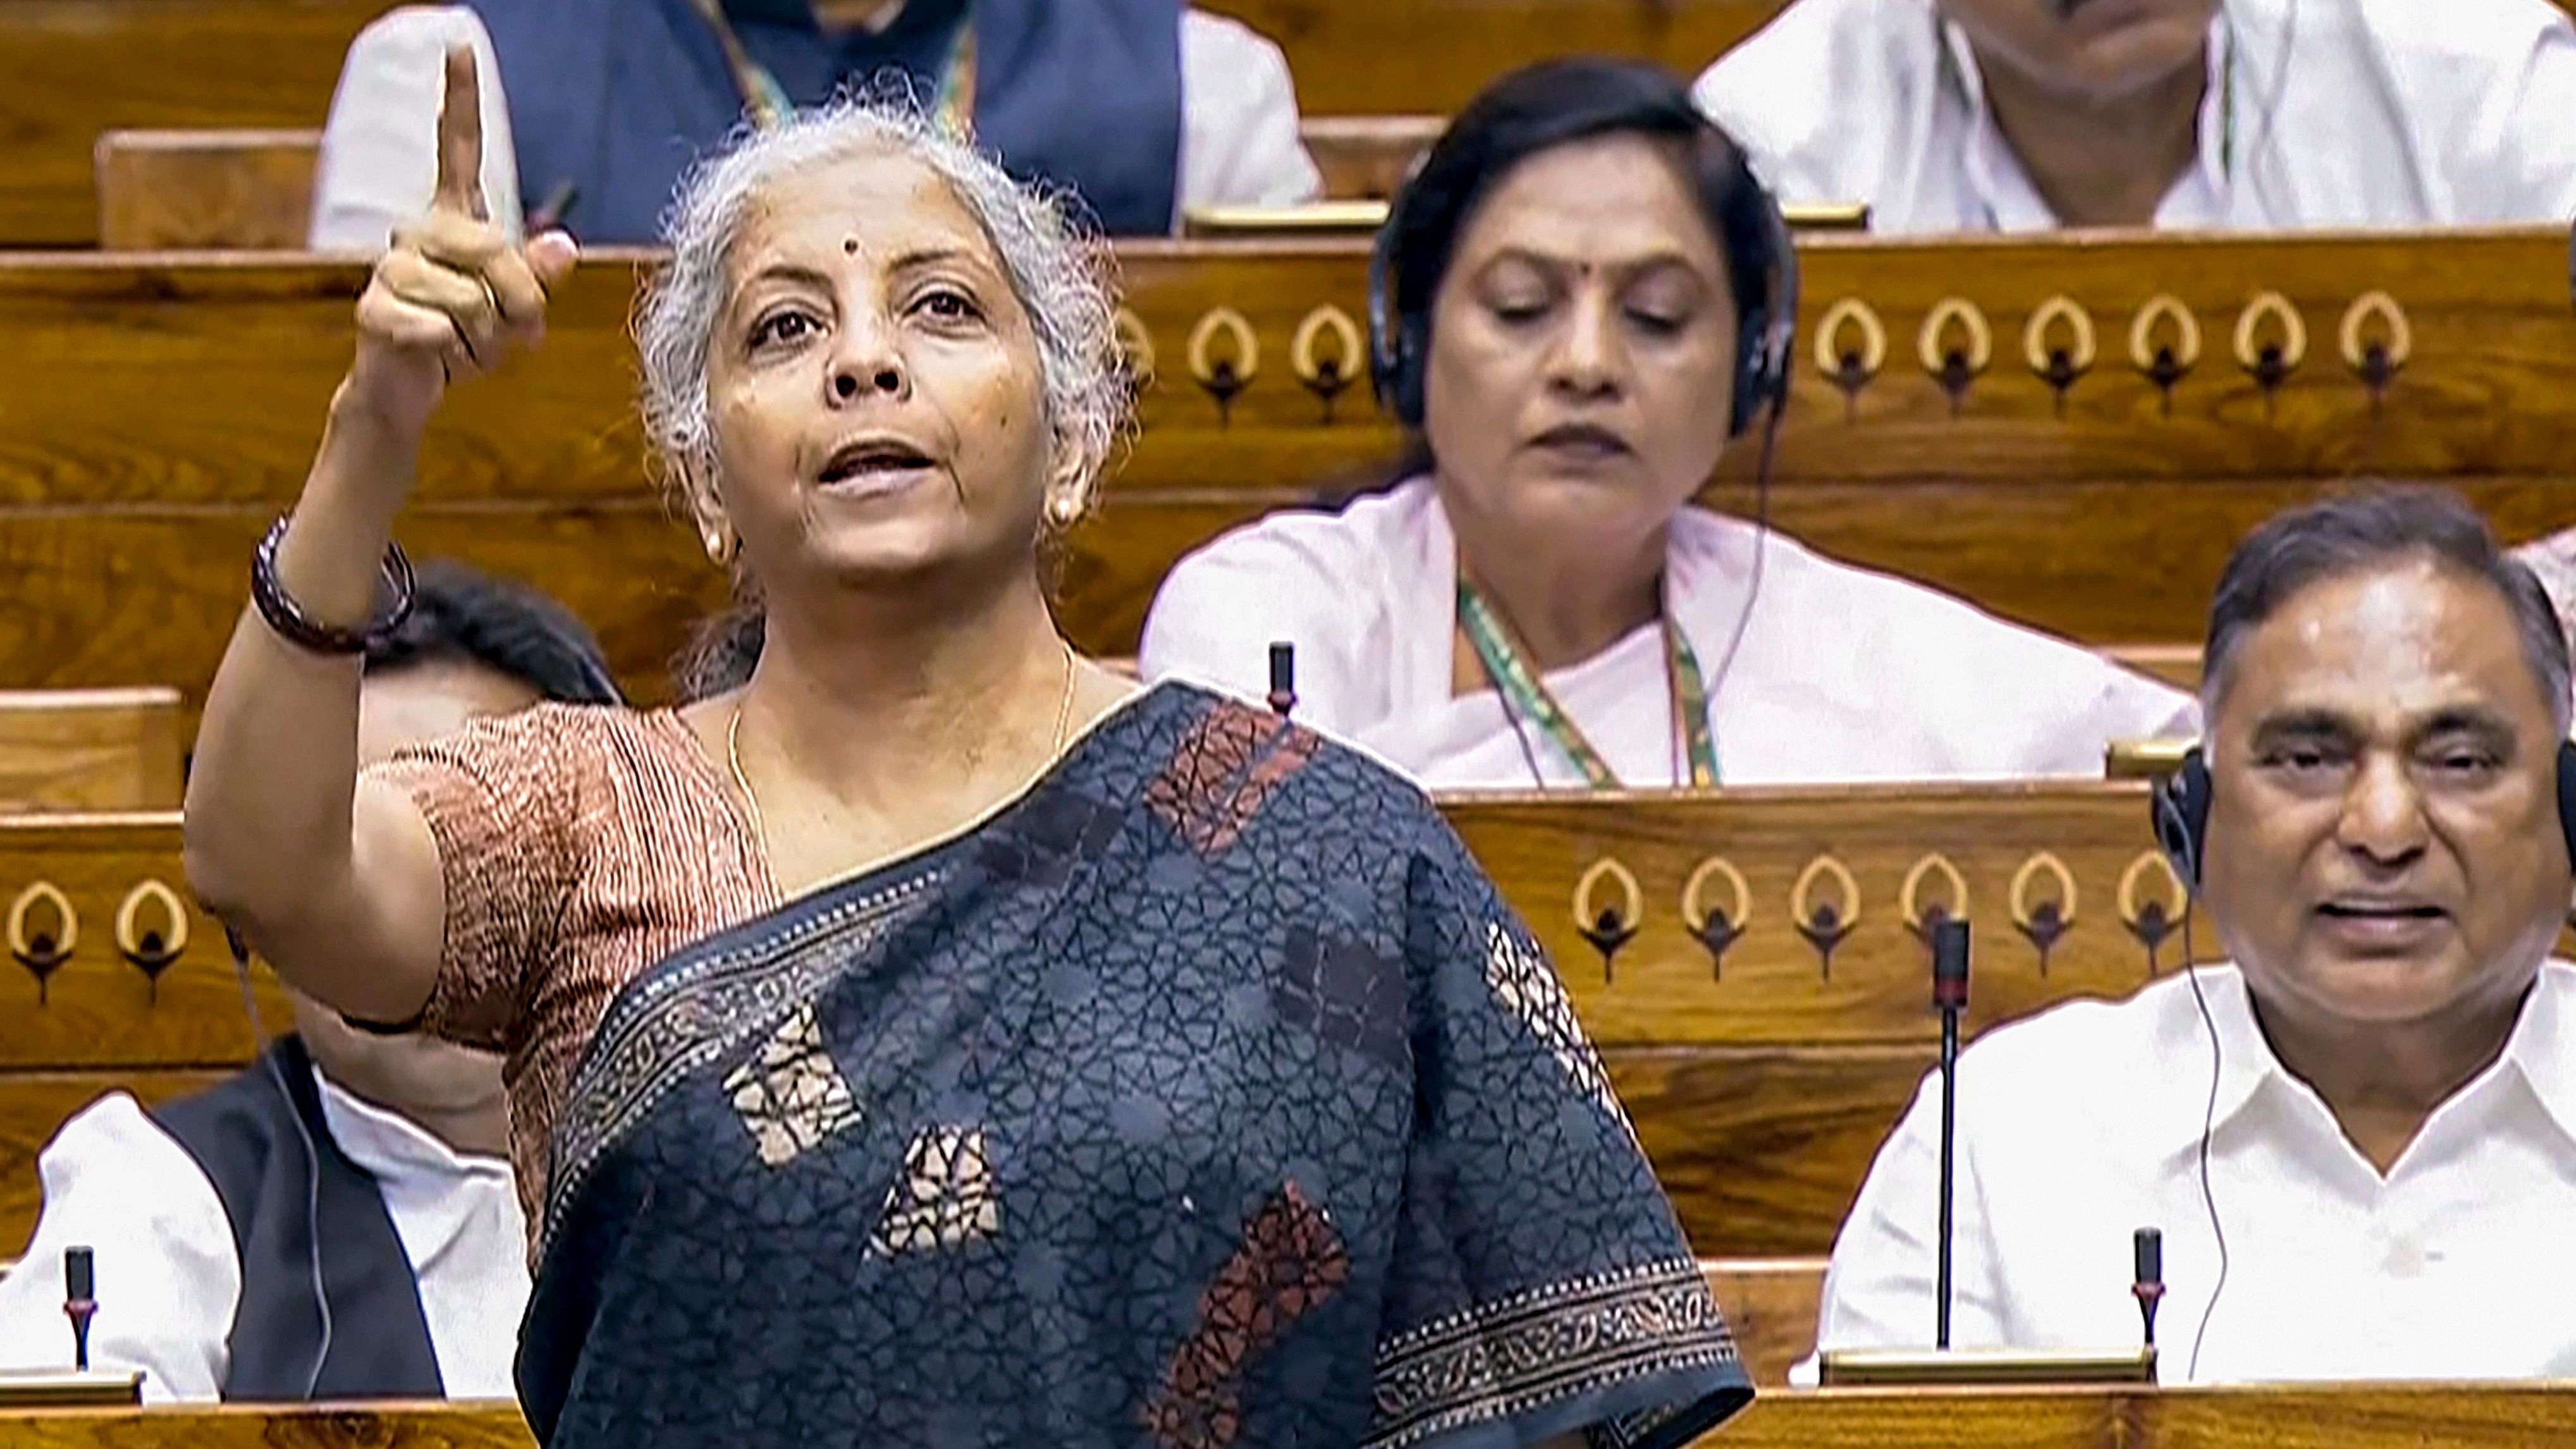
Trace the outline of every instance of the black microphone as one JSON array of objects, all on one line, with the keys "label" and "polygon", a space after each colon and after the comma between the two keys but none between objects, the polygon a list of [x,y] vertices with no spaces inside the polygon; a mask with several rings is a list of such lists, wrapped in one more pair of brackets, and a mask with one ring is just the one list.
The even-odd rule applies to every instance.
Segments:
[{"label": "black microphone", "polygon": [[1967,1006],[1970,952],[1970,927],[1964,919],[1943,918],[1934,924],[1931,936],[1933,964],[1933,1003],[1941,1018],[1939,1069],[1941,1081],[1941,1119],[1937,1262],[1936,1349],[1947,1350],[1951,1342],[1955,1169],[1956,1067],[1959,1045],[1959,1017]]},{"label": "black microphone", "polygon": [[1272,711],[1284,717],[1292,714],[1297,700],[1295,689],[1295,645],[1289,642],[1275,641],[1269,645],[1269,690],[1265,701]]},{"label": "black microphone", "polygon": [[2156,1345],[2156,1316],[2165,1288],[2162,1271],[2162,1245],[2160,1228],[2142,1227],[2135,1230],[2133,1237],[2134,1278],[2132,1292],[2139,1304],[2142,1316],[2145,1347],[2152,1351]]},{"label": "black microphone", "polygon": [[96,1312],[93,1250],[87,1247],[73,1247],[65,1250],[63,1261],[66,1298],[64,1310],[73,1327],[75,1342],[75,1369],[86,1373],[90,1367],[88,1340],[91,1320]]}]

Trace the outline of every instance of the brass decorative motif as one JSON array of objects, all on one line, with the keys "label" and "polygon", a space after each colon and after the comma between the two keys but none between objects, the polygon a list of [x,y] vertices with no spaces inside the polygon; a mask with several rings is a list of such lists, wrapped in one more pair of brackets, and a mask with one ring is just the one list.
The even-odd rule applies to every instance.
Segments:
[{"label": "brass decorative motif", "polygon": [[[2032,314],[2025,327],[2023,337],[2025,358],[2033,373],[2051,386],[2061,414],[2070,388],[2093,367],[2098,355],[2098,339],[2091,313],[2062,292],[2045,300]],[[2052,344],[2051,331],[2062,327],[2067,335],[2063,345]]]},{"label": "brass decorative motif", "polygon": [[[2203,336],[2198,320],[2189,307],[2171,294],[2158,294],[2145,303],[2134,317],[2129,336],[2129,352],[2133,367],[2159,388],[2165,413],[2170,414],[2172,389],[2195,368],[2202,354]],[[2158,342],[2159,324],[2170,324],[2174,335],[2169,342]]]},{"label": "brass decorative motif", "polygon": [[[1594,862],[1579,879],[1571,907],[1578,932],[1602,956],[1605,986],[1613,981],[1615,955],[1637,935],[1643,912],[1643,892],[1633,872],[1614,857],[1605,857]],[[1598,892],[1605,881],[1615,885],[1621,894],[1618,906],[1599,902]]]},{"label": "brass decorative motif", "polygon": [[[2158,974],[2160,946],[2178,929],[2191,904],[2188,891],[2160,850],[2142,851],[2124,870],[2117,887],[2117,906],[2123,926],[2145,947],[2148,976]],[[2141,899],[2141,888],[2150,872],[2162,876],[2161,899]]]},{"label": "brass decorative motif", "polygon": [[[2234,352],[2240,367],[2256,380],[2268,396],[2303,364],[2308,350],[2307,325],[2295,306],[2280,292],[2267,290],[2254,297],[2239,315],[2233,337]],[[2262,340],[2262,326],[2267,320],[2275,324],[2280,333],[2278,341],[2267,343]]]},{"label": "brass decorative motif", "polygon": [[[1939,301],[1928,314],[1917,337],[1918,358],[1925,372],[1941,385],[1950,398],[1954,415],[1958,414],[1970,385],[1991,365],[1993,346],[1992,329],[1986,317],[1973,302],[1955,296]],[[1955,328],[1964,333],[1965,348],[1948,344],[1948,334]]]},{"label": "brass decorative motif", "polygon": [[[191,938],[191,924],[187,908],[177,893],[157,878],[146,878],[131,889],[120,904],[114,919],[114,935],[121,956],[146,975],[152,1000],[156,1002],[159,977],[184,954]],[[159,908],[162,924],[156,928],[143,922],[143,908],[148,905]]]},{"label": "brass decorative motif", "polygon": [[[1900,914],[1908,930],[1928,946],[1934,927],[1944,920],[1969,920],[1971,916],[1969,892],[1964,876],[1944,854],[1936,851],[1919,858],[1904,876],[1899,893]],[[1937,872],[1948,891],[1948,901],[1935,900],[1927,903],[1922,898],[1922,888],[1926,880]]]},{"label": "brass decorative motif", "polygon": [[[1821,979],[1829,981],[1833,953],[1855,930],[1862,916],[1863,898],[1851,870],[1831,854],[1820,854],[1807,864],[1793,884],[1790,903],[1795,928],[1820,955]],[[1818,880],[1829,880],[1841,896],[1840,903],[1813,899]]]},{"label": "brass decorative motif", "polygon": [[1112,332],[1133,392],[1140,395],[1152,385],[1157,373],[1158,359],[1150,330],[1138,314],[1126,306],[1119,306],[1112,315]]},{"label": "brass decorative motif", "polygon": [[[1824,313],[1815,333],[1814,348],[1816,369],[1845,394],[1847,421],[1855,411],[1858,393],[1879,375],[1885,366],[1889,343],[1884,324],[1874,309],[1857,297],[1843,297]],[[1859,330],[1859,347],[1846,346],[1842,335],[1846,327]]]},{"label": "brass decorative motif", "polygon": [[[2356,299],[2345,311],[2338,330],[2339,349],[2348,367],[2370,387],[2375,403],[2411,358],[2413,340],[2411,325],[2403,308],[2385,290],[2374,290]],[[2364,327],[2375,320],[2384,331],[2384,340],[2365,340]]]},{"label": "brass decorative motif", "polygon": [[[1732,863],[1714,855],[1702,861],[1685,881],[1681,903],[1682,918],[1691,935],[1708,951],[1712,961],[1712,980],[1722,980],[1723,955],[1744,935],[1752,910],[1752,898],[1746,879]],[[1711,880],[1724,881],[1730,895],[1727,904],[1711,906],[1703,897]]]},{"label": "brass decorative motif", "polygon": [[[1230,403],[1250,385],[1259,372],[1260,356],[1258,337],[1242,313],[1230,307],[1220,306],[1203,315],[1191,330],[1187,345],[1187,359],[1194,379],[1217,403],[1221,427],[1230,424]],[[1217,357],[1212,348],[1220,332],[1233,344],[1231,356]]]},{"label": "brass decorative motif", "polygon": [[[79,919],[68,897],[51,882],[40,880],[24,888],[13,901],[6,918],[6,940],[14,958],[38,980],[41,1005],[48,1000],[50,977],[71,959],[78,946]],[[37,906],[49,907],[55,914],[55,929],[31,928],[31,915]]]},{"label": "brass decorative motif", "polygon": [[[2011,879],[2008,892],[2008,905],[2013,923],[2038,952],[2040,975],[2046,977],[2052,948],[2077,924],[2079,895],[2076,880],[2064,862],[2053,853],[2043,850],[2025,860]],[[2056,883],[2055,895],[2032,900],[2032,885],[2044,874]]]},{"label": "brass decorative motif", "polygon": [[[1311,310],[1300,322],[1292,337],[1290,358],[1296,378],[1322,402],[1324,422],[1331,422],[1336,398],[1351,386],[1364,367],[1364,349],[1358,327],[1346,312],[1329,303]],[[1335,344],[1333,355],[1319,357],[1315,346],[1320,336],[1329,331]]]}]

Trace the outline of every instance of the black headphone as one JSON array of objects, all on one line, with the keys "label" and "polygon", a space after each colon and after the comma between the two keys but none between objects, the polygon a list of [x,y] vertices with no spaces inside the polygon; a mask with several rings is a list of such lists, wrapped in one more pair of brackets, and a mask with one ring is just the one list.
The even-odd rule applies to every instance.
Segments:
[{"label": "black headphone", "polygon": [[[1766,286],[1760,296],[1736,295],[1738,319],[1737,353],[1730,417],[1730,436],[1743,436],[1767,411],[1775,413],[1786,405],[1792,378],[1791,358],[1797,324],[1799,273],[1791,232],[1776,201],[1752,173],[1740,147],[1729,146],[1734,178],[1728,192],[1757,208],[1756,227],[1764,254],[1759,259]],[[1394,196],[1373,248],[1368,273],[1368,315],[1372,374],[1378,400],[1406,427],[1420,428],[1425,414],[1424,371],[1430,321],[1429,298],[1415,311],[1399,310],[1394,293],[1397,254],[1417,188],[1411,179]],[[1700,124],[1721,136],[1725,133],[1703,116]]]},{"label": "black headphone", "polygon": [[[2157,843],[2176,876],[2196,898],[2201,888],[2206,834],[2214,793],[2214,782],[2201,747],[2195,746],[2186,752],[2176,773],[2156,784],[2151,792],[2152,819]],[[2555,776],[2559,825],[2572,863],[2576,863],[2576,741],[2563,741],[2558,745]]]}]

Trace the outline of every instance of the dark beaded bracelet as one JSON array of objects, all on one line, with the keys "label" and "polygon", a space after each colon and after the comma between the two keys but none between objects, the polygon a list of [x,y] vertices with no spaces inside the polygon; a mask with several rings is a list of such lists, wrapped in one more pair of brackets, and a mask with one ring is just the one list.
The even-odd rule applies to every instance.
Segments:
[{"label": "dark beaded bracelet", "polygon": [[272,526],[255,550],[251,573],[252,601],[268,627],[284,640],[310,652],[332,655],[361,655],[389,638],[409,616],[414,602],[414,577],[410,562],[399,546],[390,543],[381,568],[391,596],[383,611],[361,629],[347,629],[315,622],[287,593],[277,577],[276,556],[292,515],[282,515]]}]

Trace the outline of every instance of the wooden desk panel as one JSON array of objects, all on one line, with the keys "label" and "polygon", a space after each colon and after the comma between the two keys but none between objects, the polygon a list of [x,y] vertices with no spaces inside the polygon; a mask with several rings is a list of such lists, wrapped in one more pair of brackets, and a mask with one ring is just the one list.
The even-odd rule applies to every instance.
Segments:
[{"label": "wooden desk panel", "polygon": [[[98,236],[90,179],[91,146],[100,132],[118,128],[312,128],[323,122],[349,40],[392,0],[0,0],[0,72],[13,80],[0,106],[0,246],[87,246]],[[1571,49],[1652,57],[1690,75],[1772,17],[1782,0],[1497,0],[1218,0],[1212,8],[1243,19],[1283,46],[1304,112],[1319,115],[1454,111],[1487,82],[1512,68]]]},{"label": "wooden desk panel", "polygon": [[[160,1071],[136,1073],[0,1073],[0,1256],[14,1257],[22,1253],[34,1230],[44,1197],[37,1169],[38,1155],[67,1119],[109,1092],[124,1091],[151,1105],[214,1085],[230,1073],[221,1071]],[[42,1270],[59,1274],[58,1263]]]},{"label": "wooden desk panel", "polygon": [[183,702],[177,691],[163,686],[119,689],[52,691],[0,691],[0,812],[59,812],[93,810],[172,810],[181,804]]},{"label": "wooden desk panel", "polygon": [[[1813,243],[1797,405],[1784,435],[1771,519],[1822,552],[1931,581],[2016,619],[2099,642],[2194,638],[2219,559],[2247,525],[2359,472],[2415,473],[2451,481],[2517,540],[2576,523],[2563,443],[2576,422],[2576,315],[2566,306],[2563,233],[2252,241],[2012,241],[1952,246]],[[24,608],[0,634],[0,683],[82,685],[160,678],[200,695],[240,588],[248,541],[299,488],[330,392],[346,365],[356,268],[286,260],[56,258],[0,264],[0,321],[17,343],[0,365],[12,425],[0,449],[0,555],[25,571]],[[1153,357],[1141,437],[1108,487],[1103,517],[1077,535],[1065,593],[1067,626],[1094,652],[1129,654],[1154,587],[1181,552],[1266,509],[1326,498],[1384,468],[1401,445],[1354,382],[1327,405],[1295,376],[1296,333],[1309,332],[1309,362],[1347,361],[1329,318],[1361,318],[1359,250],[1341,243],[1148,244],[1121,250],[1135,316]],[[633,366],[624,329],[639,258],[600,257],[561,292],[548,348],[499,381],[466,389],[433,429],[407,540],[517,573],[566,596],[605,636],[621,672],[647,695],[691,617],[723,593],[684,529],[662,522],[631,410]],[[2096,310],[2101,358],[2058,409],[2054,391],[2018,358],[2018,333],[2058,293]],[[1997,342],[1956,416],[1908,342],[1948,296],[1975,302]],[[2163,292],[2204,332],[2203,356],[2164,412],[2156,388],[2120,361],[2131,316]],[[2248,295],[2276,284],[2311,337],[2303,364],[2267,398],[2229,356]],[[2340,317],[2371,290],[2386,290],[2411,318],[2412,357],[2378,404],[2340,356]],[[1888,359],[1849,407],[1813,355],[1851,343],[1859,324],[1825,316],[1844,298],[1866,299],[1890,335]],[[1708,497],[1738,512],[1754,507],[1738,448]],[[1251,377],[1223,410],[1191,372],[1194,335],[1202,372]],[[2285,313],[2264,313],[2253,335],[2273,338]],[[1935,344],[1965,336],[1955,308]],[[2359,333],[2380,339],[2387,321],[2374,312]]]}]

